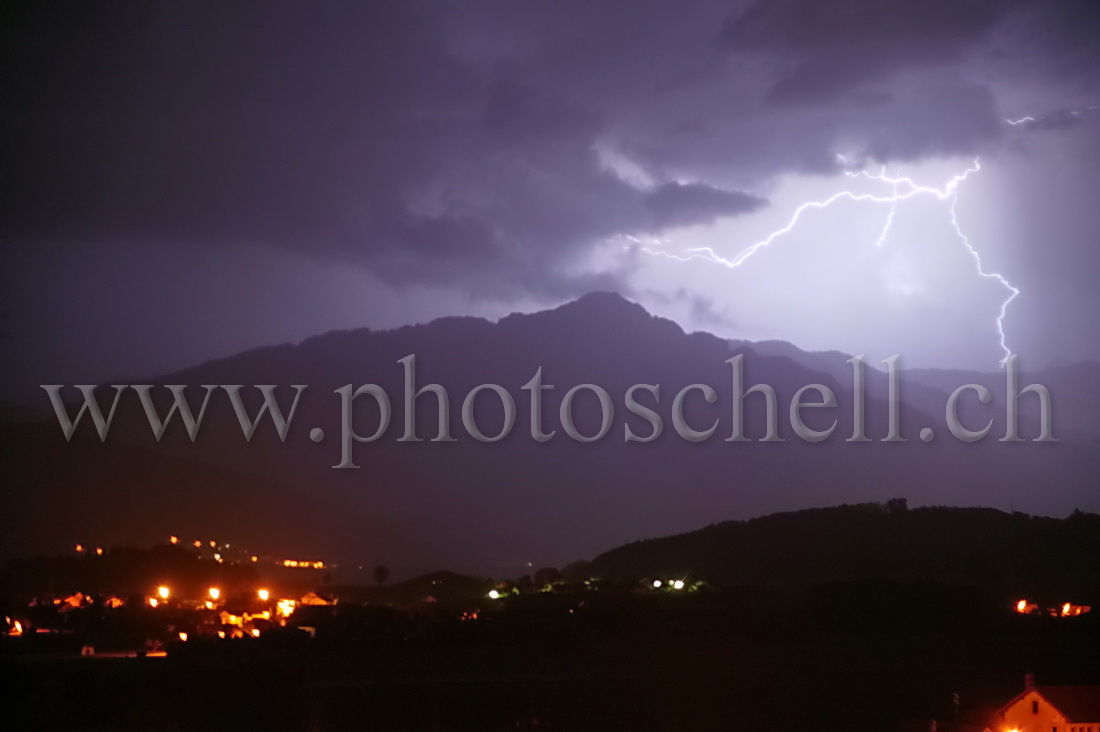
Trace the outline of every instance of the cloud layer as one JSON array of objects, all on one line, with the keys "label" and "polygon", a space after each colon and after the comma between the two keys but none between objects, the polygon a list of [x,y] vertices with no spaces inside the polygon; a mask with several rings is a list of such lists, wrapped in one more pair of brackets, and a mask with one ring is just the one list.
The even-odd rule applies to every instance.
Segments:
[{"label": "cloud layer", "polygon": [[[439,302],[465,297],[506,307],[553,303],[598,288],[685,304],[697,324],[738,322],[751,328],[751,318],[714,293],[639,277],[642,260],[624,237],[660,238],[668,232],[770,216],[779,190],[792,178],[843,180],[839,152],[853,165],[917,166],[946,157],[1038,155],[1029,140],[1092,124],[1077,112],[1100,101],[1100,6],[1089,0],[854,0],[838,3],[815,0],[542,2],[382,0],[368,3],[227,3],[16,4],[3,47],[5,159],[0,174],[5,213],[0,230],[7,245],[26,254],[5,264],[7,278],[20,280],[42,246],[178,248],[174,257],[239,269],[245,252],[272,251],[329,266],[351,267],[396,292],[442,292]],[[1034,294],[1047,265],[1089,280],[1098,270],[1085,221],[1043,259],[1026,254]],[[1052,319],[1038,300],[1021,299],[1014,308],[1037,307],[1030,320]],[[232,301],[229,285],[208,282],[213,297]],[[1004,121],[1028,115],[1039,121],[1013,126]],[[89,270],[82,277],[116,280]],[[20,302],[8,306],[18,321]]]},{"label": "cloud layer", "polygon": [[[605,236],[713,221],[760,207],[768,179],[790,171],[834,171],[838,148],[889,161],[978,151],[1004,132],[992,82],[978,71],[998,50],[996,34],[1033,6],[979,1],[818,3],[810,0],[775,0],[750,4],[681,3],[322,3],[303,13],[292,3],[237,5],[179,3],[103,8],[23,6],[6,52],[13,111],[5,125],[10,148],[4,182],[10,236],[120,239],[153,238],[206,244],[261,243],[361,263],[390,281],[457,284],[474,290],[564,293],[588,288],[587,276],[571,284],[568,264]],[[1030,54],[1046,53],[1090,8],[1084,3],[1046,11],[1045,39],[1031,40]],[[600,161],[600,145],[624,155],[647,174],[649,188],[624,179]]]}]

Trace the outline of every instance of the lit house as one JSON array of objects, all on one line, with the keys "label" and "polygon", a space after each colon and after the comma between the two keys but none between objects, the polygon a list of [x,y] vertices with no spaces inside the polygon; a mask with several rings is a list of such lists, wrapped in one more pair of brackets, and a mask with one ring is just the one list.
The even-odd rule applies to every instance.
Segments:
[{"label": "lit house", "polygon": [[1005,729],[1020,732],[1100,732],[1100,686],[1036,686],[1032,674],[1025,676],[1025,689],[1000,709],[1000,713],[1005,721]]}]

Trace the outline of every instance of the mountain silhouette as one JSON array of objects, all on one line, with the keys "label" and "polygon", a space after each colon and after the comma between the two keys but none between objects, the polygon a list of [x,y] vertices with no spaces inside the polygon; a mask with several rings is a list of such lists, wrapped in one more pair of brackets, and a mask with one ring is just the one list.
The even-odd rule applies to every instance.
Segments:
[{"label": "mountain silhouette", "polygon": [[[902,375],[901,428],[907,442],[881,442],[887,433],[886,374],[867,366],[866,442],[845,442],[853,430],[851,379],[842,353],[806,354],[796,349],[727,341],[706,333],[689,333],[614,293],[592,293],[558,308],[491,321],[461,316],[385,331],[334,331],[294,344],[259,348],[140,382],[185,385],[194,412],[203,399],[202,385],[241,384],[243,401],[254,416],[262,401],[252,385],[273,384],[285,413],[298,385],[306,385],[284,443],[266,418],[247,442],[224,390],[213,390],[198,438],[192,444],[177,416],[156,443],[136,392],[125,390],[105,445],[86,418],[69,444],[53,418],[43,426],[7,428],[20,445],[5,492],[18,492],[25,516],[47,516],[59,506],[78,505],[89,523],[105,526],[102,542],[133,541],[134,523],[159,537],[179,532],[180,512],[242,534],[263,553],[301,552],[345,564],[385,563],[401,574],[445,568],[491,576],[516,576],[532,565],[561,565],[639,538],[681,532],[716,521],[839,503],[859,503],[906,495],[913,504],[982,505],[1053,515],[1100,508],[1095,486],[1099,457],[1083,429],[1056,443],[1000,443],[1001,422],[983,442],[965,444],[951,439],[944,424],[945,384],[926,384]],[[376,383],[388,393],[393,413],[388,431],[376,442],[354,444],[355,469],[332,469],[341,460],[339,388]],[[569,439],[558,417],[564,393],[580,384],[597,384],[608,392],[616,410],[607,436],[590,444]],[[503,386],[516,402],[516,421],[509,435],[497,443],[473,440],[462,422],[462,400],[483,383]],[[730,357],[743,355],[744,385],[770,384],[778,395],[779,442],[763,442],[767,417],[761,395],[748,395],[743,412],[748,442],[730,442],[733,396]],[[416,400],[417,442],[404,442],[403,367],[399,360],[415,353],[416,386],[440,383],[449,393],[449,441],[433,441],[439,429],[435,395]],[[787,407],[801,386],[823,383],[836,393],[838,408],[802,411],[809,426],[822,430],[836,418],[835,433],[824,442],[805,443],[792,432]],[[35,519],[35,532],[12,532],[8,552],[70,546],[74,540],[66,523]],[[699,431],[719,420],[713,437],[697,444],[677,436],[669,415],[676,392],[695,383],[713,387],[718,402],[708,405],[697,389],[685,397],[687,423]],[[659,402],[646,390],[634,395],[663,418],[664,432],[651,443],[624,442],[625,427],[647,436],[651,425],[626,409],[625,394],[633,384],[659,385]],[[544,431],[557,434],[545,443],[531,438],[528,382],[542,368]],[[482,390],[471,410],[482,432],[498,433],[504,411],[496,394]],[[598,398],[584,389],[572,401],[577,431],[596,435],[601,425]],[[360,435],[374,433],[379,413],[370,398],[360,397],[352,413]],[[961,411],[967,424],[981,425],[990,415],[975,400]],[[161,417],[171,404],[166,389],[152,390]],[[182,509],[156,512],[136,494]],[[101,386],[98,401],[107,407],[114,391]],[[924,426],[936,430],[930,444],[917,438]],[[77,391],[68,389],[69,414],[75,416]],[[1021,434],[1034,438],[1037,428],[1025,419]],[[325,432],[319,443],[309,439],[314,428]],[[5,511],[5,524],[20,519]]]}]

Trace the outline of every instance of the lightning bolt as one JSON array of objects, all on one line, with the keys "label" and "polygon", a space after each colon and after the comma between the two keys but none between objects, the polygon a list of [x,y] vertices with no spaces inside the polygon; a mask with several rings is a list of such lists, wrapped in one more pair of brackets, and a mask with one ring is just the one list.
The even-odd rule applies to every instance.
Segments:
[{"label": "lightning bolt", "polygon": [[1065,109],[1036,116],[1025,116],[1015,119],[1004,119],[1004,122],[1013,127],[1049,121],[1066,120],[1072,117],[1079,117],[1100,109],[1100,106],[1094,105],[1089,106],[1069,109]]},{"label": "lightning bolt", "polygon": [[[687,249],[685,255],[654,248],[650,245],[664,243],[659,240],[643,241],[634,237],[629,237],[642,252],[680,262],[700,260],[733,269],[740,267],[759,251],[770,246],[797,226],[807,211],[824,209],[841,200],[891,205],[883,229],[874,244],[881,247],[892,227],[898,204],[915,197],[929,195],[941,200],[949,200],[950,221],[958,237],[973,260],[977,274],[982,278],[995,280],[1009,292],[1002,302],[995,323],[999,344],[1004,356],[1000,363],[1004,364],[1011,352],[1006,343],[1004,321],[1008,306],[1021,292],[1002,275],[985,270],[979,253],[959,226],[956,213],[957,191],[960,184],[981,170],[980,160],[975,160],[969,167],[949,180],[940,188],[919,185],[909,177],[887,175],[885,167],[876,175],[865,170],[843,172],[850,178],[862,178],[887,184],[891,187],[890,195],[858,193],[848,190],[840,191],[823,200],[806,202],[797,207],[786,225],[772,232],[768,236],[746,248],[732,258],[724,257],[710,247],[696,247]],[[848,161],[842,155],[837,158],[846,165]]]}]

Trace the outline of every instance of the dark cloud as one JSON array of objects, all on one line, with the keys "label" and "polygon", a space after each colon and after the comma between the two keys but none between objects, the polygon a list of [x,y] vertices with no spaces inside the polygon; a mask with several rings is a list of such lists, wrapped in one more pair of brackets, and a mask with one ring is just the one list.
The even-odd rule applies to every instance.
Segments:
[{"label": "dark cloud", "polygon": [[[573,295],[597,282],[623,289],[629,261],[597,274],[576,267],[598,242],[614,235],[701,223],[754,210],[774,177],[791,172],[836,173],[838,149],[886,160],[975,152],[1004,134],[993,77],[966,64],[992,48],[1019,3],[941,0],[922,2],[771,0],[732,8],[725,2],[671,3],[501,3],[485,2],[318,3],[307,11],[293,3],[17,4],[3,50],[6,75],[4,234],[8,240],[157,240],[212,248],[231,243],[261,244],[361,264],[393,283],[440,285],[503,298]],[[1064,13],[1025,6],[1045,20],[1042,33],[1029,41],[1030,54],[1050,54],[1055,38],[1089,46],[1087,33],[1065,30],[1090,12],[1068,2]],[[600,149],[624,155],[648,180],[643,185],[604,164]]]},{"label": "dark cloud", "polygon": [[753,211],[764,205],[763,199],[737,191],[728,191],[704,184],[694,183],[669,183],[655,188],[644,201],[654,216],[657,228],[672,227],[697,223],[709,223],[723,216],[730,216]]},{"label": "dark cloud", "polygon": [[928,0],[914,4],[905,0],[847,0],[843,2],[816,2],[812,0],[761,0],[727,20],[718,36],[722,44],[736,50],[761,51],[778,56],[784,70],[768,94],[770,100],[779,104],[819,103],[872,80],[879,80],[908,67],[952,64],[974,48],[975,43],[988,34],[1011,4],[992,0]]}]

